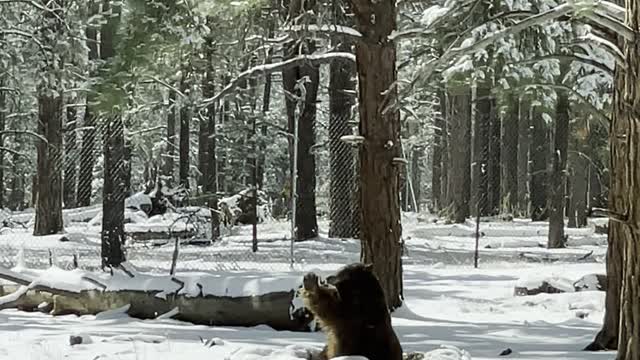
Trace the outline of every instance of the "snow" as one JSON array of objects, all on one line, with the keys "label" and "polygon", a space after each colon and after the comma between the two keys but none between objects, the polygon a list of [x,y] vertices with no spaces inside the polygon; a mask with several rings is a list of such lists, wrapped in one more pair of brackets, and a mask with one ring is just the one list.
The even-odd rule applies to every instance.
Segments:
[{"label": "snow", "polygon": [[[552,250],[539,246],[547,241],[547,223],[522,220],[508,222],[493,218],[480,223],[480,269],[472,267],[475,222],[449,225],[427,215],[404,214],[402,225],[406,249],[403,260],[405,304],[393,314],[392,322],[405,351],[423,353],[429,360],[499,360],[503,351],[510,349],[513,353],[506,357],[528,360],[602,360],[615,358],[612,352],[585,353],[580,350],[594,338],[602,323],[605,293],[594,289],[598,279],[586,275],[605,273],[606,235],[595,234],[593,226],[603,221],[594,218],[586,229],[567,229],[569,243],[566,249]],[[236,253],[251,246],[251,226],[238,227],[234,234],[209,247],[183,246],[176,277],[185,284],[183,288],[167,276],[168,272],[152,273],[150,263],[138,256],[134,248],[129,249],[131,263],[125,265],[134,277],[117,270],[113,276],[96,272],[86,253],[80,260],[86,269],[64,270],[70,251],[100,251],[96,227],[82,223],[69,225],[69,242],[59,242],[59,236],[29,237],[28,231],[0,235],[0,247],[13,249],[11,263],[1,260],[7,266],[21,265],[11,270],[30,280],[75,290],[96,287],[86,277],[94,279],[111,289],[161,290],[160,296],[177,292],[197,296],[200,284],[205,294],[245,296],[297,289],[305,272],[314,271],[325,277],[343,264],[358,261],[360,245],[357,241],[329,239],[322,230],[318,239],[295,244],[296,265],[289,269],[287,236],[290,224],[270,221],[259,225],[260,251],[238,265]],[[0,359],[123,359],[155,359],[288,360],[309,359],[321,350],[326,337],[320,332],[299,333],[275,331],[265,326],[246,328],[195,325],[170,319],[178,310],[174,309],[153,320],[139,320],[128,317],[124,306],[92,316],[57,316],[8,310],[0,310]],[[536,284],[548,280],[571,291],[559,294],[540,294],[533,296],[514,296],[514,286]],[[159,259],[170,259],[171,246],[143,250],[158,264]],[[58,266],[51,267],[39,257],[50,248],[56,254]],[[205,273],[198,265],[210,253],[217,254]],[[580,279],[589,285],[585,291],[573,291],[573,282]],[[555,260],[532,262],[519,255],[523,253]],[[70,345],[70,336],[82,337],[81,344]],[[291,308],[302,307],[300,298],[295,298]],[[326,229],[327,220],[321,220],[321,229]]]}]

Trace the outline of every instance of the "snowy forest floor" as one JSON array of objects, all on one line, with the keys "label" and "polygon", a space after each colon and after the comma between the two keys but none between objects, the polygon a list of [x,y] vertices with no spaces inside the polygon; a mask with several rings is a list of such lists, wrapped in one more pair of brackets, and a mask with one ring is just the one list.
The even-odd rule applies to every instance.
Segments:
[{"label": "snowy forest floor", "polygon": [[[454,225],[435,224],[429,219],[418,220],[415,215],[405,215],[402,223],[406,248],[404,256],[404,306],[393,314],[393,324],[406,351],[429,352],[445,344],[467,350],[473,360],[514,358],[532,360],[614,359],[615,353],[587,353],[580,350],[594,338],[602,322],[605,292],[589,291],[514,297],[515,284],[547,278],[574,281],[588,274],[605,273],[606,235],[594,234],[593,220],[587,229],[568,229],[569,248],[560,250],[549,250],[539,246],[546,243],[547,224],[524,221],[505,222],[493,221],[481,223],[480,269],[473,269],[474,224]],[[242,328],[197,326],[172,320],[139,320],[116,314],[78,317],[74,316],[53,317],[45,314],[0,310],[0,359],[77,359],[170,360],[174,359],[287,360],[305,358],[305,348],[319,348],[325,339],[322,333],[277,332],[266,327]],[[211,272],[253,276],[266,273],[271,277],[300,275],[309,270],[332,271],[359,258],[358,242],[326,238],[326,232],[317,240],[295,244],[296,268],[288,271],[289,258],[288,223],[266,223],[259,226],[261,251],[250,256],[250,227],[240,227],[218,244],[209,247],[182,246],[178,270],[184,273],[207,270]],[[59,242],[57,237],[32,238],[27,230],[12,230],[0,235],[0,259],[10,259],[23,249],[24,253],[22,266],[42,268],[48,262],[46,253],[53,248],[58,266],[65,267],[72,253],[87,250],[86,256],[80,256],[80,264],[88,267],[94,260],[90,253],[99,251],[98,225],[81,221],[67,227],[69,241]],[[172,246],[141,248],[147,257],[131,262],[140,270],[156,270],[168,267]],[[69,335],[82,334],[91,338],[93,343],[69,346]],[[431,360],[465,359],[450,351],[440,356],[432,352]],[[205,348],[200,339],[220,338],[216,345]],[[514,352],[506,357],[498,356],[507,347]],[[6,261],[0,260],[0,265],[13,266]]]}]

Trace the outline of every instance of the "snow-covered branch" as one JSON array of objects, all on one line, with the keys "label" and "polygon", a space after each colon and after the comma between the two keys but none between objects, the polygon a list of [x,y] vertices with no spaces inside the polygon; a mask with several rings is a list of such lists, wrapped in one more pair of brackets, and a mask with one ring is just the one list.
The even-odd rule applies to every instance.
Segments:
[{"label": "snow-covered branch", "polygon": [[626,68],[625,61],[625,57],[621,49],[617,45],[610,41],[594,34],[589,34],[585,36],[578,38],[578,40],[585,41],[593,42],[601,46],[605,49],[608,50],[611,55],[615,58],[616,64],[622,68]]},{"label": "snow-covered branch", "polygon": [[631,28],[624,24],[624,20],[621,21],[610,17],[607,15],[601,14],[597,11],[592,12],[587,10],[583,15],[583,16],[599,25],[604,27],[624,37],[627,41],[632,41],[635,39],[636,35],[635,31]]},{"label": "snow-covered branch", "polygon": [[596,68],[612,76],[614,70],[605,64],[591,58],[576,54],[552,54],[524,60],[513,62],[506,63],[505,65],[520,65],[536,63],[537,62],[552,59],[560,60],[573,61],[579,62]]},{"label": "snow-covered branch", "polygon": [[441,57],[428,62],[411,83],[407,90],[410,91],[420,80],[429,78],[435,72],[438,67],[449,63],[449,62],[462,56],[472,54],[477,51],[483,49],[497,41],[511,35],[517,34],[533,26],[542,24],[576,11],[591,9],[594,7],[594,2],[589,0],[572,3],[566,3],[546,11],[527,18],[508,27],[495,32],[480,40],[465,46],[460,46],[461,38],[459,38],[445,51]]},{"label": "snow-covered branch", "polygon": [[300,55],[294,58],[279,62],[255,66],[241,73],[227,84],[221,91],[212,97],[204,100],[201,104],[201,106],[206,106],[217,101],[230,93],[245,79],[255,76],[268,74],[306,63],[314,65],[324,64],[337,59],[345,59],[355,62],[355,55],[347,52],[330,52],[330,53],[307,55]]},{"label": "snow-covered branch", "polygon": [[0,131],[0,135],[27,135],[35,138],[43,142],[48,143],[48,140],[43,136],[35,132],[27,130],[16,130],[6,129],[8,130],[4,130]]},{"label": "snow-covered branch", "polygon": [[527,88],[534,87],[545,88],[569,92],[572,95],[576,96],[582,103],[588,107],[591,113],[608,125],[610,121],[610,117],[601,110],[597,108],[583,96],[572,88],[563,84],[552,84],[536,83],[524,85],[519,88]]},{"label": "snow-covered branch", "polygon": [[296,31],[318,32],[336,34],[345,35],[358,38],[363,35],[355,29],[350,27],[337,25],[320,25],[310,24],[308,25],[296,25],[290,26],[284,29],[284,31],[291,31],[298,32]]}]

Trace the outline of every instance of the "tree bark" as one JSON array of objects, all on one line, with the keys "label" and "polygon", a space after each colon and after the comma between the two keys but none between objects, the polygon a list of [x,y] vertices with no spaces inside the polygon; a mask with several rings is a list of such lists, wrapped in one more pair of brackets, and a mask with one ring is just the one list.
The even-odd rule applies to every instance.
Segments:
[{"label": "tree bark", "polygon": [[[87,94],[85,112],[83,122],[82,143],[80,151],[80,156],[77,185],[77,192],[76,196],[77,206],[84,207],[91,205],[93,174],[95,159],[96,119],[95,103],[96,99],[95,95],[90,92]],[[87,26],[86,31],[86,44],[89,50],[88,59],[91,63],[98,59],[97,29],[91,26]],[[91,1],[89,7],[89,16],[97,15],[99,6],[98,1]],[[91,76],[96,74],[88,74]]]},{"label": "tree bark", "polygon": [[589,160],[584,157],[584,155],[579,155],[577,162],[572,191],[573,191],[575,211],[576,223],[577,227],[585,227],[587,224],[587,203],[588,189],[587,170],[589,166]]},{"label": "tree bark", "polygon": [[[360,151],[360,180],[362,223],[361,230],[362,262],[373,264],[373,270],[379,279],[385,294],[387,305],[392,309],[400,307],[403,300],[402,291],[401,230],[399,195],[399,166],[393,159],[400,156],[400,123],[399,112],[394,108],[384,112],[386,106],[395,106],[397,96],[396,47],[389,37],[396,28],[396,3],[391,0],[374,1],[368,0],[352,0],[351,4],[355,14],[356,27],[363,36],[358,38],[356,45],[356,56],[358,79],[359,113],[360,117],[359,132],[364,138]],[[375,24],[370,20],[375,17]]]},{"label": "tree bark", "polygon": [[449,100],[447,91],[443,90],[440,95],[441,107],[441,115],[443,118],[442,124],[441,151],[442,162],[441,160],[441,178],[440,185],[441,189],[440,196],[440,205],[441,211],[450,207],[449,191],[449,174],[450,168],[449,161],[450,127],[449,121],[450,121],[448,102]]},{"label": "tree bark", "polygon": [[435,117],[433,146],[432,155],[432,177],[431,182],[432,196],[431,211],[434,213],[440,212],[442,205],[442,157],[443,151],[447,151],[443,147],[444,143],[443,139],[444,121],[446,110],[446,100],[442,91],[439,91],[440,114]]},{"label": "tree bark", "polygon": [[[126,260],[123,248],[125,243],[124,224],[124,207],[127,188],[127,178],[130,173],[130,169],[126,163],[127,155],[127,145],[125,141],[124,129],[125,125],[119,108],[115,107],[105,114],[102,119],[104,132],[103,148],[104,168],[104,177],[102,207],[103,214],[101,236],[101,248],[102,268],[117,267]],[[105,61],[105,71],[117,65],[112,62],[115,55],[115,48],[116,36],[120,20],[121,4],[107,0],[103,4],[103,11],[113,13],[101,27],[101,59]]]},{"label": "tree bark", "polygon": [[420,212],[421,194],[421,184],[422,178],[421,169],[421,165],[424,159],[424,147],[416,145],[413,145],[411,155],[411,184],[412,188],[410,192],[411,202],[410,202],[412,211],[416,212]]},{"label": "tree bark", "polygon": [[76,174],[77,161],[78,159],[76,151],[76,137],[77,113],[75,107],[68,104],[66,113],[65,140],[65,147],[64,158],[65,166],[64,175],[63,198],[65,208],[72,208],[76,207],[76,195],[77,191],[76,186],[77,179]]},{"label": "tree bark", "polygon": [[[0,67],[0,88],[0,131],[4,131],[6,127],[6,116],[8,111],[6,92],[3,88],[7,86],[6,80],[5,79],[6,69]],[[4,151],[0,151],[0,208],[4,208],[5,206],[4,198],[5,192]],[[4,147],[4,136],[0,134],[0,147]],[[0,42],[4,41],[3,40],[3,35],[0,35]],[[14,173],[14,177],[16,176]]]},{"label": "tree bark", "polygon": [[[319,66],[307,64],[296,66],[283,71],[283,87],[290,94],[302,97],[299,104],[289,96],[285,96],[287,111],[289,132],[293,135],[295,122],[298,122],[297,163],[293,164],[293,142],[290,140],[290,151],[291,167],[296,166],[297,171],[296,186],[296,215],[294,221],[296,232],[295,236],[296,242],[314,238],[318,235],[318,226],[317,222],[315,190],[316,184],[315,157],[311,150],[315,142],[316,105],[319,85]],[[315,50],[315,43],[309,39],[298,43],[292,42],[287,45],[285,52],[287,58],[291,58],[300,53],[312,54]],[[289,3],[289,18],[292,19],[313,8],[314,4],[308,4],[303,9],[304,3],[299,0]],[[303,85],[301,80],[306,77],[310,80]],[[304,93],[295,87],[304,86]],[[302,110],[296,113],[296,105]]]},{"label": "tree bark", "polygon": [[466,144],[471,144],[471,93],[469,87],[465,85],[458,85],[449,89],[449,100],[448,107],[449,111],[450,139],[456,139],[456,144],[450,144],[449,151],[450,166],[448,192],[450,199],[452,208],[449,215],[449,219],[456,223],[464,223],[470,214],[470,198],[471,170],[470,166],[471,154],[471,146]]},{"label": "tree bark", "polygon": [[480,210],[480,216],[487,216],[490,212],[490,206],[488,193],[489,177],[489,152],[491,113],[491,88],[485,83],[478,85],[476,96],[476,104],[474,126],[472,177],[471,187],[472,191],[472,200],[470,204],[473,213],[477,216],[476,211]]},{"label": "tree bark", "polygon": [[[616,69],[612,124],[610,134],[611,156],[612,185],[610,193],[613,203],[612,210],[614,218],[610,226],[620,231],[621,237],[613,240],[621,241],[622,272],[620,294],[620,316],[617,360],[634,360],[640,358],[640,284],[638,280],[640,276],[640,213],[640,199],[637,195],[640,191],[640,159],[638,154],[640,130],[640,115],[637,110],[640,106],[640,41],[631,42],[625,41],[623,45],[626,69]],[[640,31],[640,3],[634,0],[626,0],[626,25],[637,33]],[[606,307],[607,313],[615,309]]]},{"label": "tree bark", "polygon": [[[554,152],[552,155],[552,166],[548,181],[549,185],[549,204],[548,202],[549,217],[548,248],[565,248],[566,242],[564,231],[564,208],[565,202],[566,168],[568,147],[569,125],[569,99],[566,91],[558,91],[557,95],[554,142]],[[566,74],[566,70],[561,70],[561,74]],[[566,65],[560,67],[566,69]]]},{"label": "tree bark", "polygon": [[501,160],[502,166],[502,204],[504,204],[502,211],[508,214],[515,214],[517,209],[518,179],[518,144],[519,122],[519,112],[520,114],[519,100],[517,95],[511,94],[508,98],[508,109],[502,122],[502,128],[501,132],[502,140]]},{"label": "tree bark", "polygon": [[34,235],[46,235],[58,233],[63,230],[62,205],[62,134],[63,102],[62,98],[63,88],[61,75],[56,73],[62,65],[61,54],[54,54],[53,50],[63,30],[63,14],[61,10],[63,4],[61,0],[57,0],[53,6],[60,9],[46,13],[44,21],[46,26],[42,42],[48,45],[47,56],[42,72],[50,75],[47,82],[38,84],[38,100],[39,112],[38,131],[48,142],[39,141],[37,147],[37,196]]},{"label": "tree bark", "polygon": [[[330,222],[329,237],[336,238],[353,238],[358,229],[354,227],[353,212],[358,209],[351,202],[355,179],[355,160],[353,151],[350,145],[341,140],[341,136],[352,135],[351,123],[351,110],[355,103],[354,93],[355,89],[355,64],[349,60],[341,59],[335,59],[330,63],[329,96],[329,106],[330,110],[329,121],[330,182]],[[352,43],[346,36],[334,36],[331,43],[337,51],[350,52]],[[339,0],[333,0],[334,15],[338,19],[338,24],[342,25],[351,26],[346,20],[346,16]]]},{"label": "tree bark", "polygon": [[529,216],[530,187],[529,176],[530,143],[530,112],[527,104],[522,104],[522,100],[518,99],[521,106],[519,106],[518,120],[518,134],[517,171],[518,193],[517,197],[518,215],[523,216]]},{"label": "tree bark", "polygon": [[[209,206],[212,210],[211,212],[212,216],[211,222],[212,230],[212,241],[220,239],[220,223],[218,211],[218,196],[217,159],[216,148],[217,144],[216,133],[216,107],[219,103],[213,103],[208,105],[206,110],[207,126],[208,126],[207,133],[208,137],[207,141],[208,151],[207,158],[206,173],[207,177],[204,186],[205,192],[211,194]],[[205,79],[205,83],[203,87],[203,95],[206,99],[215,95],[215,78],[214,55],[213,41],[212,37],[205,38],[205,57],[207,61]],[[210,22],[212,21],[209,17],[206,21]]]},{"label": "tree bark", "polygon": [[169,95],[169,108],[167,112],[167,127],[165,153],[166,151],[163,164],[163,175],[166,186],[172,186],[174,179],[174,171],[175,163],[174,158],[177,146],[176,141],[176,110],[177,106],[175,96],[176,96],[175,91],[170,90]]},{"label": "tree bark", "polygon": [[487,187],[488,201],[488,211],[489,215],[496,215],[500,212],[501,178],[500,158],[501,148],[501,119],[497,111],[496,98],[492,95],[490,99],[490,104],[489,141],[489,153],[487,167],[488,172],[487,176],[488,180]]},{"label": "tree bark", "polygon": [[538,108],[532,109],[532,133],[531,156],[531,186],[530,190],[531,206],[531,213],[532,221],[543,221],[548,218],[547,203],[547,192],[548,188],[547,181],[548,176],[547,171],[549,150],[548,135],[548,127]]},{"label": "tree bark", "polygon": [[[188,103],[188,100],[183,99],[184,103],[183,102],[180,108],[180,128],[179,151],[179,183],[186,189],[190,189],[189,180],[190,158],[190,124],[191,110]],[[184,94],[189,91],[187,82],[188,74],[185,69],[180,82],[180,91]]]}]

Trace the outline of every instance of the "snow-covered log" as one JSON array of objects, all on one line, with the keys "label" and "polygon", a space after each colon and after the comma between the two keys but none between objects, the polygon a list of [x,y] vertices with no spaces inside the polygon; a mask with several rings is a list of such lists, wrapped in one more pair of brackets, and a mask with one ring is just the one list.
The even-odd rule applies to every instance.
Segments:
[{"label": "snow-covered log", "polygon": [[[95,279],[80,271],[68,271],[56,270],[57,276],[45,273],[37,279],[5,269],[0,269],[0,279],[15,283],[20,286],[5,285],[0,287],[0,308],[17,308],[29,311],[48,309],[41,304],[52,304],[50,314],[55,315],[93,315],[123,307],[129,316],[142,319],[153,319],[162,316],[197,324],[224,326],[248,326],[267,325],[277,330],[308,331],[310,327],[310,319],[292,311],[296,290],[276,290],[250,295],[243,294],[239,296],[211,294],[207,293],[197,279],[153,276],[134,273],[136,278],[129,278],[132,289],[122,288],[128,283],[118,279],[124,279],[123,275],[114,274],[114,280],[98,286],[105,278]],[[61,275],[68,279],[66,283],[57,284],[53,279]],[[167,283],[175,284],[173,289],[168,289]],[[76,282],[78,289],[71,289]],[[142,288],[134,284],[146,284]],[[222,284],[229,279],[220,279]],[[191,288],[196,288],[195,297]],[[155,288],[148,286],[155,283]],[[184,287],[190,288],[187,292]]]}]

